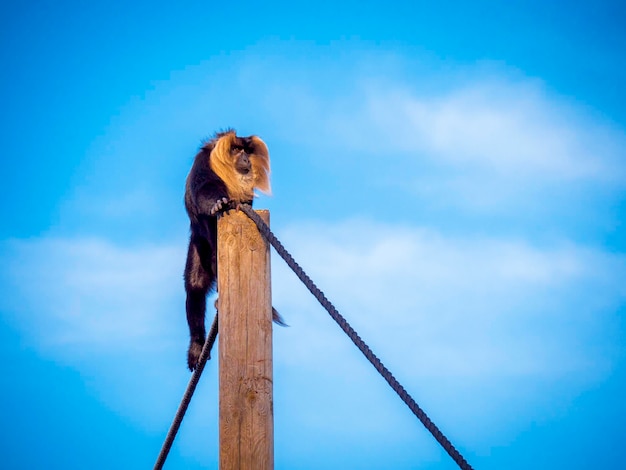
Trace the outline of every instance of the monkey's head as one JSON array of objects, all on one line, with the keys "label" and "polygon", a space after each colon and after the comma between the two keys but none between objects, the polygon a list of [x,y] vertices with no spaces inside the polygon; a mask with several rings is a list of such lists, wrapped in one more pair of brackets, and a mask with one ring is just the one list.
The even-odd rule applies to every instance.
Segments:
[{"label": "monkey's head", "polygon": [[269,152],[264,142],[258,136],[239,137],[233,129],[216,134],[214,139],[209,142],[205,148],[210,149],[210,164],[211,168],[225,184],[231,199],[240,202],[252,201],[255,189],[267,194],[271,193],[269,178],[270,168]]}]

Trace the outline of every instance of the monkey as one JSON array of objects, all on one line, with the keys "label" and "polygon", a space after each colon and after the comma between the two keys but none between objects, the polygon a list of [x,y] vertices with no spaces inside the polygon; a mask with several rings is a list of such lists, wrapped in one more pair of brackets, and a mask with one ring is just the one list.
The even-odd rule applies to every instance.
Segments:
[{"label": "monkey", "polygon": [[[217,275],[217,217],[220,212],[227,211],[243,203],[252,204],[255,190],[271,195],[269,176],[270,170],[269,152],[266,145],[258,136],[239,137],[233,129],[215,133],[214,137],[204,144],[196,155],[185,184],[184,204],[190,221],[190,237],[184,275],[184,282],[186,294],[186,313],[190,336],[190,342],[187,357],[187,365],[191,371],[195,370],[205,339],[205,323],[206,297],[215,288]],[[273,321],[284,326],[283,320],[273,308]]]}]

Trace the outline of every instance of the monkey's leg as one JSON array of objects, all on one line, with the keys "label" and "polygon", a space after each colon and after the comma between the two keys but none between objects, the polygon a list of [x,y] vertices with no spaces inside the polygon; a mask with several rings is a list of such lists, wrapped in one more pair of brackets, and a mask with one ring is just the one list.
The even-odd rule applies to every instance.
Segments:
[{"label": "monkey's leg", "polygon": [[205,324],[206,296],[214,281],[214,276],[203,267],[203,263],[201,262],[202,250],[198,243],[192,239],[189,246],[184,278],[185,279],[186,301],[186,312],[190,335],[190,343],[188,353],[188,368],[193,371],[197,364],[206,337]]}]

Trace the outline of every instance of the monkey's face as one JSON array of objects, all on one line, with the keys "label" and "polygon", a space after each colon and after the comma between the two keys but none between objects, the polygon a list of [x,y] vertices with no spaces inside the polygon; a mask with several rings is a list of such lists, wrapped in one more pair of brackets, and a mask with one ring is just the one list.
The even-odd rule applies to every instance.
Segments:
[{"label": "monkey's face", "polygon": [[253,152],[249,142],[246,142],[246,139],[239,138],[232,146],[231,149],[231,156],[234,167],[241,175],[247,175],[252,169],[251,161],[249,157]]},{"label": "monkey's face", "polygon": [[271,191],[269,180],[270,165],[268,149],[264,142],[257,136],[241,137],[237,136],[233,129],[219,134],[206,146],[211,148],[209,161],[211,168],[220,179],[225,183],[230,198],[239,201],[249,201],[253,199],[255,189],[270,195]]}]

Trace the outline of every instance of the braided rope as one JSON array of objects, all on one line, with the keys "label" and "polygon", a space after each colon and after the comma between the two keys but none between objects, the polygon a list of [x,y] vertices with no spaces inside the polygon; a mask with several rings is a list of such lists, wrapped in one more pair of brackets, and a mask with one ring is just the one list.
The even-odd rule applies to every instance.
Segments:
[{"label": "braided rope", "polygon": [[399,396],[462,470],[473,470],[470,465],[409,394],[355,331],[298,264],[271,231],[267,225],[249,205],[243,204],[238,207],[254,222],[265,239],[275,248],[277,252],[342,329]]},{"label": "braided rope", "polygon": [[193,373],[170,428],[161,449],[160,453],[154,466],[154,470],[161,470],[165,462],[183,419],[204,368],[207,361],[210,357],[210,353],[216,339],[218,332],[218,314],[216,314],[208,334],[196,367]]}]

